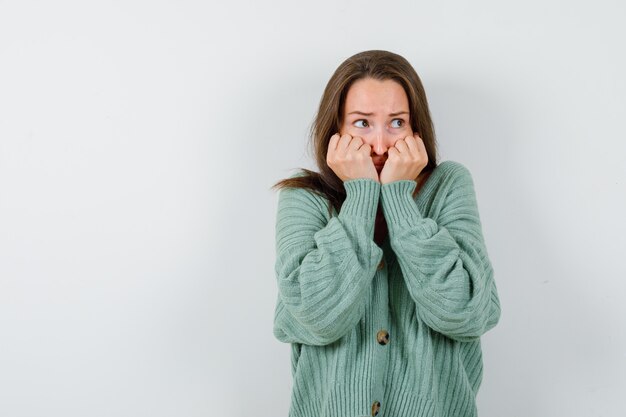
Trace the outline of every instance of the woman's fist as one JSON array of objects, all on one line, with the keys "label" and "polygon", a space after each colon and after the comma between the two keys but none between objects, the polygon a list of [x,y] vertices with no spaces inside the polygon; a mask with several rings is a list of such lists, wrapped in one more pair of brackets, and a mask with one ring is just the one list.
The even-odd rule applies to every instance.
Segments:
[{"label": "woman's fist", "polygon": [[359,178],[370,178],[379,181],[377,172],[373,163],[371,156],[371,147],[363,141],[360,137],[347,134],[342,135],[336,134],[330,138],[326,161],[328,165],[342,181],[346,181]]},{"label": "woman's fist", "polygon": [[410,180],[417,180],[417,178],[428,162],[428,156],[422,139],[416,132],[413,135],[397,140],[393,146],[388,149],[388,157],[384,167],[380,174],[380,182],[383,184],[405,179]]}]

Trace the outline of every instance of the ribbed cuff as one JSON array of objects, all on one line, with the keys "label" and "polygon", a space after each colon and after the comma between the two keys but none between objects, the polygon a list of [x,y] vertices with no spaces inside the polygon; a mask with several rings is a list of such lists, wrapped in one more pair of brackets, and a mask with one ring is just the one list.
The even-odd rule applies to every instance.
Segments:
[{"label": "ribbed cuff", "polygon": [[341,208],[340,215],[347,215],[361,218],[374,220],[378,205],[380,194],[381,184],[372,179],[366,178],[359,178],[350,180],[344,182],[344,187],[346,191],[346,198]]},{"label": "ribbed cuff", "polygon": [[409,228],[419,233],[420,237],[427,238],[431,236],[437,232],[437,226],[435,222],[430,219],[423,217],[419,210],[412,194],[418,184],[414,181],[410,180],[400,180],[381,185],[381,202],[385,219],[389,227],[390,235],[395,235],[398,230]]},{"label": "ribbed cuff", "polygon": [[422,217],[413,198],[412,194],[418,184],[414,181],[410,180],[399,180],[389,183],[383,184],[381,188],[381,197],[384,216],[387,222],[398,223],[406,223],[407,220],[414,219],[418,219]]}]

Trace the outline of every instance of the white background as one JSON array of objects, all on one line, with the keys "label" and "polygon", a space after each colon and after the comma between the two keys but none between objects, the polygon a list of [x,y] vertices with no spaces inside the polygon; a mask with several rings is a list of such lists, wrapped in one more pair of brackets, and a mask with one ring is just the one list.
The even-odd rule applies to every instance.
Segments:
[{"label": "white background", "polygon": [[307,146],[307,132],[326,83],[339,62],[364,49],[384,49],[402,54],[414,65],[426,88],[443,160],[457,160],[469,168],[474,178],[485,238],[496,275],[502,307],[501,323],[483,337],[484,379],[478,398],[480,416],[623,416],[626,367],[626,219],[625,117],[626,111],[625,7],[623,1],[472,1],[442,2],[318,1],[312,2],[100,1],[0,1],[0,415],[4,417],[43,416],[287,416],[291,389],[289,346],[274,340],[272,326],[277,291],[274,272],[274,225],[277,194],[268,188],[300,167],[314,168]]}]

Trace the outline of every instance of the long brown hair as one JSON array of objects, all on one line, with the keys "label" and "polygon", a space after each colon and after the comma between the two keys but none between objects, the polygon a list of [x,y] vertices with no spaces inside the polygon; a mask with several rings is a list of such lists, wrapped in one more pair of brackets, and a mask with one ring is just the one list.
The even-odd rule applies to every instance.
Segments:
[{"label": "long brown hair", "polygon": [[310,136],[319,173],[301,167],[302,175],[277,181],[271,188],[276,189],[291,187],[296,188],[306,188],[329,200],[329,216],[331,212],[331,204],[338,213],[346,197],[343,182],[326,163],[329,142],[332,135],[339,132],[342,120],[346,95],[352,84],[359,79],[370,78],[382,81],[391,79],[399,83],[404,89],[409,101],[410,123],[413,132],[417,133],[423,140],[428,158],[428,163],[421,173],[426,174],[433,171],[437,165],[437,150],[435,134],[424,89],[420,79],[415,70],[407,60],[398,54],[381,50],[371,50],[358,53],[345,60],[336,70],[330,79],[323,93],[317,114],[310,129]]}]

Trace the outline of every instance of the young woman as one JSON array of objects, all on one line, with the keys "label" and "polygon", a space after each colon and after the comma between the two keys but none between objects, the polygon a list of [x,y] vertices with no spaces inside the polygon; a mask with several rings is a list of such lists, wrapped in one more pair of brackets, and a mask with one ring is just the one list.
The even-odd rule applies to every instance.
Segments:
[{"label": "young woman", "polygon": [[350,57],[338,67],[325,88],[311,132],[319,173],[304,169],[274,186],[280,189],[276,221],[276,273],[278,292],[274,321],[274,336],[281,342],[290,343],[293,384],[289,417],[430,416],[477,416],[475,400],[482,378],[482,356],[479,337],[499,322],[500,306],[493,271],[483,237],[472,177],[467,168],[459,162],[445,161],[438,164],[434,131],[423,86],[413,67],[400,55],[384,51],[366,51]]}]

